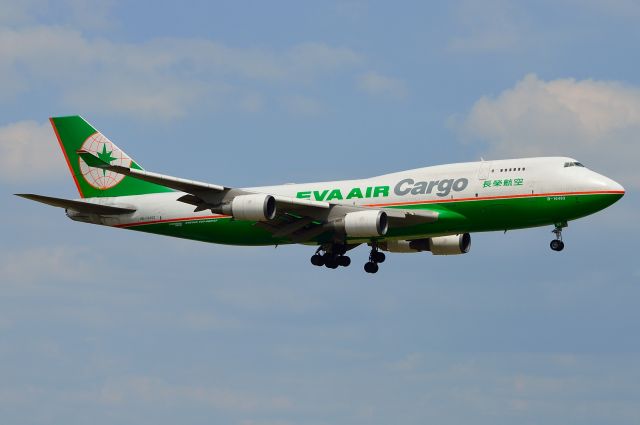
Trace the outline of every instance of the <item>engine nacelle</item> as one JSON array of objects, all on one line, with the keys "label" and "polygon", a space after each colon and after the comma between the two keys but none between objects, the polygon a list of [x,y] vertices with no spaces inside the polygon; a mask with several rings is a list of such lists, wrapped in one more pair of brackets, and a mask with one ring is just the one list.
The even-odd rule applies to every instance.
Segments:
[{"label": "engine nacelle", "polygon": [[356,237],[373,237],[385,235],[388,229],[388,218],[386,212],[378,210],[370,210],[347,213],[338,225],[342,225],[347,236]]},{"label": "engine nacelle", "polygon": [[467,232],[463,234],[444,236],[431,238],[412,240],[390,240],[379,243],[380,248],[388,252],[405,253],[411,253],[427,251],[431,251],[433,255],[453,255],[466,253],[470,250],[471,238]]},{"label": "engine nacelle", "polygon": [[273,219],[276,214],[276,202],[274,196],[264,194],[237,195],[230,203],[223,205],[222,210],[223,214],[229,214],[238,220],[257,221],[265,221]]},{"label": "engine nacelle", "polygon": [[433,255],[452,255],[463,254],[469,252],[471,243],[471,236],[467,233],[462,234],[436,237],[429,239],[429,249]]}]

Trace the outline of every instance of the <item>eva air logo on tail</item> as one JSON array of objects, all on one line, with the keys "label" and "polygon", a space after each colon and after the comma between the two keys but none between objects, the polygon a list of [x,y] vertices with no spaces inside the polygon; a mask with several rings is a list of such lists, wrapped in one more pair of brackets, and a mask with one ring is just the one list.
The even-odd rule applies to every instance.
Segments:
[{"label": "eva air logo on tail", "polygon": [[[81,146],[81,150],[89,152],[96,156],[103,161],[112,165],[117,165],[126,167],[130,167],[132,161],[130,157],[116,146],[107,138],[98,131],[87,138]],[[113,187],[122,181],[125,175],[98,168],[88,166],[84,160],[79,157],[79,165],[81,173],[86,182],[96,189],[105,190]]]}]

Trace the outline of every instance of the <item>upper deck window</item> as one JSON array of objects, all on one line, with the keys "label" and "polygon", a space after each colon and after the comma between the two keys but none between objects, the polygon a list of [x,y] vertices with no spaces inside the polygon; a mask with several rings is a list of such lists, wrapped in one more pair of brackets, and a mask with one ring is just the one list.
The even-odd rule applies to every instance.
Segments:
[{"label": "upper deck window", "polygon": [[579,162],[565,162],[564,165],[565,169],[567,167],[571,167],[575,166],[580,167],[584,167],[584,165]]}]

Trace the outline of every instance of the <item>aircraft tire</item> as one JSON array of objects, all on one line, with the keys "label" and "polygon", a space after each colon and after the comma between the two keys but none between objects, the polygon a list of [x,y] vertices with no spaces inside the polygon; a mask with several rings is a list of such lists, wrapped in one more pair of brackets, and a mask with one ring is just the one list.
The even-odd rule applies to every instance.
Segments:
[{"label": "aircraft tire", "polygon": [[366,262],[364,266],[364,270],[368,273],[374,274],[375,273],[379,270],[379,266],[374,262]]},{"label": "aircraft tire", "polygon": [[328,268],[332,269],[336,269],[339,265],[339,259],[333,256],[329,256],[329,257],[324,259],[325,265]]},{"label": "aircraft tire", "polygon": [[385,261],[386,257],[384,253],[379,251],[374,251],[372,254],[372,260],[376,263],[382,263]]}]

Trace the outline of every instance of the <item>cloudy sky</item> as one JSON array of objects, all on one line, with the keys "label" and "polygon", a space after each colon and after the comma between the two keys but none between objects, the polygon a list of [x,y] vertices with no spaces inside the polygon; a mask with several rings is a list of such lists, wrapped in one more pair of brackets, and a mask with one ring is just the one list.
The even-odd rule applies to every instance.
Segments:
[{"label": "cloudy sky", "polygon": [[[637,424],[640,420],[640,267],[637,263],[640,112],[640,4],[633,0],[609,0],[397,2],[156,2],[0,0],[0,189],[4,198],[0,235],[0,422],[15,424],[112,424],[116,423],[277,425],[300,424],[460,424]],[[362,272],[367,249],[355,250],[352,268],[333,271],[309,265],[309,247],[250,248],[215,246],[75,223],[56,210],[11,196],[22,191],[73,198],[77,194],[46,118],[80,113],[149,170],[234,186],[363,177],[439,163],[534,155],[569,155],[624,184],[628,194],[608,211],[571,223],[565,234],[566,249],[560,254],[548,250],[551,227],[474,236],[471,254],[446,259],[420,254],[393,254],[375,277]]]}]

